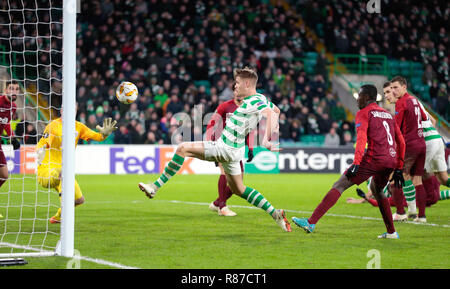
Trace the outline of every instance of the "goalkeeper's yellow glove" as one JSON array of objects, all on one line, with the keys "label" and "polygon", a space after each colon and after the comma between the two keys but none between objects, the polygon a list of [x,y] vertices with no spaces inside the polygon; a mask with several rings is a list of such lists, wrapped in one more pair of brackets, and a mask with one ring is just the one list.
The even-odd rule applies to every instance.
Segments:
[{"label": "goalkeeper's yellow glove", "polygon": [[103,127],[97,125],[96,128],[104,137],[104,138],[108,137],[111,133],[117,129],[116,125],[117,123],[117,121],[116,120],[112,121],[112,118],[105,118],[103,122]]},{"label": "goalkeeper's yellow glove", "polygon": [[36,150],[37,156],[37,161],[38,165],[40,165],[44,159],[46,151],[45,152],[45,147],[41,147],[43,148],[40,148]]}]

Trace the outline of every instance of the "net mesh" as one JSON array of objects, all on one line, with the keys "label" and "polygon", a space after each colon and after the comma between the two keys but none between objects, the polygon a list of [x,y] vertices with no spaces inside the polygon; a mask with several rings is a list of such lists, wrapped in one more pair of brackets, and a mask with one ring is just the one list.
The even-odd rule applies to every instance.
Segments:
[{"label": "net mesh", "polygon": [[18,81],[21,93],[17,94],[15,114],[12,106],[3,108],[11,114],[11,129],[21,144],[20,149],[16,150],[10,145],[11,139],[6,132],[2,132],[2,150],[6,158],[9,178],[0,188],[0,254],[54,251],[59,237],[59,225],[49,223],[49,218],[55,214],[60,204],[58,193],[54,189],[44,188],[39,184],[36,174],[36,159],[35,146],[42,134],[46,125],[58,116],[61,105],[62,75],[62,1],[36,0],[31,1],[21,0],[1,0],[0,5],[0,95],[4,95],[7,84],[10,80]]}]

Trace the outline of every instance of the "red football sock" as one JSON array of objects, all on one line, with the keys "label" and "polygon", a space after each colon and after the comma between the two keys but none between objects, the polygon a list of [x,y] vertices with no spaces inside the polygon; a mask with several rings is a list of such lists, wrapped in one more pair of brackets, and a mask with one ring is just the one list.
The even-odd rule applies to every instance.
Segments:
[{"label": "red football sock", "polygon": [[418,209],[418,217],[425,217],[426,201],[426,192],[424,187],[422,183],[421,185],[415,187],[416,193],[416,201]]},{"label": "red football sock", "polygon": [[230,187],[228,185],[225,190],[224,189],[223,194],[220,199],[219,204],[219,208],[221,209],[226,206],[226,202],[233,194]]},{"label": "red football sock", "polygon": [[214,201],[214,205],[220,208],[220,204],[222,201],[224,194],[225,189],[226,191],[227,185],[226,175],[220,175],[218,182],[218,198]]},{"label": "red football sock", "polygon": [[397,214],[405,214],[405,211],[403,201],[404,197],[403,196],[403,192],[402,188],[398,188],[394,186],[393,190],[392,191],[392,195],[397,211],[396,209]]},{"label": "red football sock", "polygon": [[395,201],[394,203],[393,197],[389,197],[386,199],[388,199],[390,206],[395,206]]},{"label": "red football sock", "polygon": [[221,209],[226,206],[226,201],[232,196],[232,192],[230,188],[227,184],[227,182],[226,175],[220,175],[219,181],[218,184],[218,188],[219,196],[214,203],[214,205],[219,207]]},{"label": "red football sock", "polygon": [[380,212],[383,218],[387,231],[387,233],[391,234],[395,232],[395,229],[393,223],[392,213],[390,207],[389,200],[386,198],[384,198],[379,201],[378,200],[379,208]]},{"label": "red football sock", "polygon": [[377,207],[378,207],[378,202],[374,199],[370,199],[368,200],[367,200],[372,206]]},{"label": "red football sock", "polygon": [[316,224],[319,219],[336,203],[339,198],[340,198],[341,194],[338,190],[333,188],[326,195],[322,201],[316,208],[311,216],[307,221],[311,224]]}]

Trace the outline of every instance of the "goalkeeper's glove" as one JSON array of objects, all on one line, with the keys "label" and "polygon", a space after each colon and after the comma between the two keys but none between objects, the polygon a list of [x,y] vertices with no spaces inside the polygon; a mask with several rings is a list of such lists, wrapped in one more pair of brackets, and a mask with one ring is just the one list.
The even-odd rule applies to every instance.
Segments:
[{"label": "goalkeeper's glove", "polygon": [[12,137],[11,140],[11,144],[13,145],[13,149],[16,150],[20,148],[20,142],[16,139],[18,138]]},{"label": "goalkeeper's glove", "polygon": [[105,118],[103,122],[103,127],[97,125],[96,128],[104,137],[104,138],[108,137],[111,133],[117,129],[116,125],[117,123],[117,121],[116,120],[112,121],[112,118]]},{"label": "goalkeeper's glove", "polygon": [[352,164],[345,174],[349,180],[354,177],[355,177],[358,171],[359,167],[359,165],[353,164]]},{"label": "goalkeeper's glove", "polygon": [[248,157],[247,162],[251,162],[254,157],[253,150],[254,149],[249,149],[248,152]]},{"label": "goalkeeper's glove", "polygon": [[399,188],[402,188],[404,186],[405,182],[403,175],[403,173],[401,169],[395,169],[393,173],[392,177],[390,181],[394,181],[394,185]]},{"label": "goalkeeper's glove", "polygon": [[42,147],[36,150],[37,158],[37,163],[40,164],[41,164],[45,156],[45,147]]}]

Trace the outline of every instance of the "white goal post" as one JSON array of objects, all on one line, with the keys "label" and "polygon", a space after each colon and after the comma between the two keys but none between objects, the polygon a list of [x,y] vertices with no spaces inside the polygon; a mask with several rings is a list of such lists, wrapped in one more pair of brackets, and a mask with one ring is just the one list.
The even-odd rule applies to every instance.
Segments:
[{"label": "white goal post", "polygon": [[65,0],[63,6],[63,100],[62,104],[63,110],[62,118],[63,120],[63,136],[62,148],[63,152],[62,177],[62,204],[61,243],[56,253],[66,257],[72,257],[74,253],[74,231],[75,173],[75,129],[76,107],[76,15],[77,9],[76,4],[76,0]]},{"label": "white goal post", "polygon": [[[53,189],[44,188],[38,184],[36,173],[25,166],[31,166],[22,159],[34,155],[34,144],[25,143],[26,133],[22,136],[21,149],[14,151],[11,145],[2,143],[2,149],[6,156],[8,164],[8,179],[0,189],[0,258],[12,257],[59,256],[74,257],[74,239],[75,149],[76,87],[76,17],[78,0],[3,0],[0,4],[0,96],[4,93],[5,85],[11,80],[19,82],[22,94],[17,96],[17,114],[21,124],[29,123],[35,126],[37,141],[41,137],[45,126],[57,117],[52,111],[62,111],[62,167],[61,180],[62,188],[61,203],[57,192]],[[49,219],[57,210],[61,206],[61,224],[50,224]],[[54,96],[61,102],[54,103]]]}]

